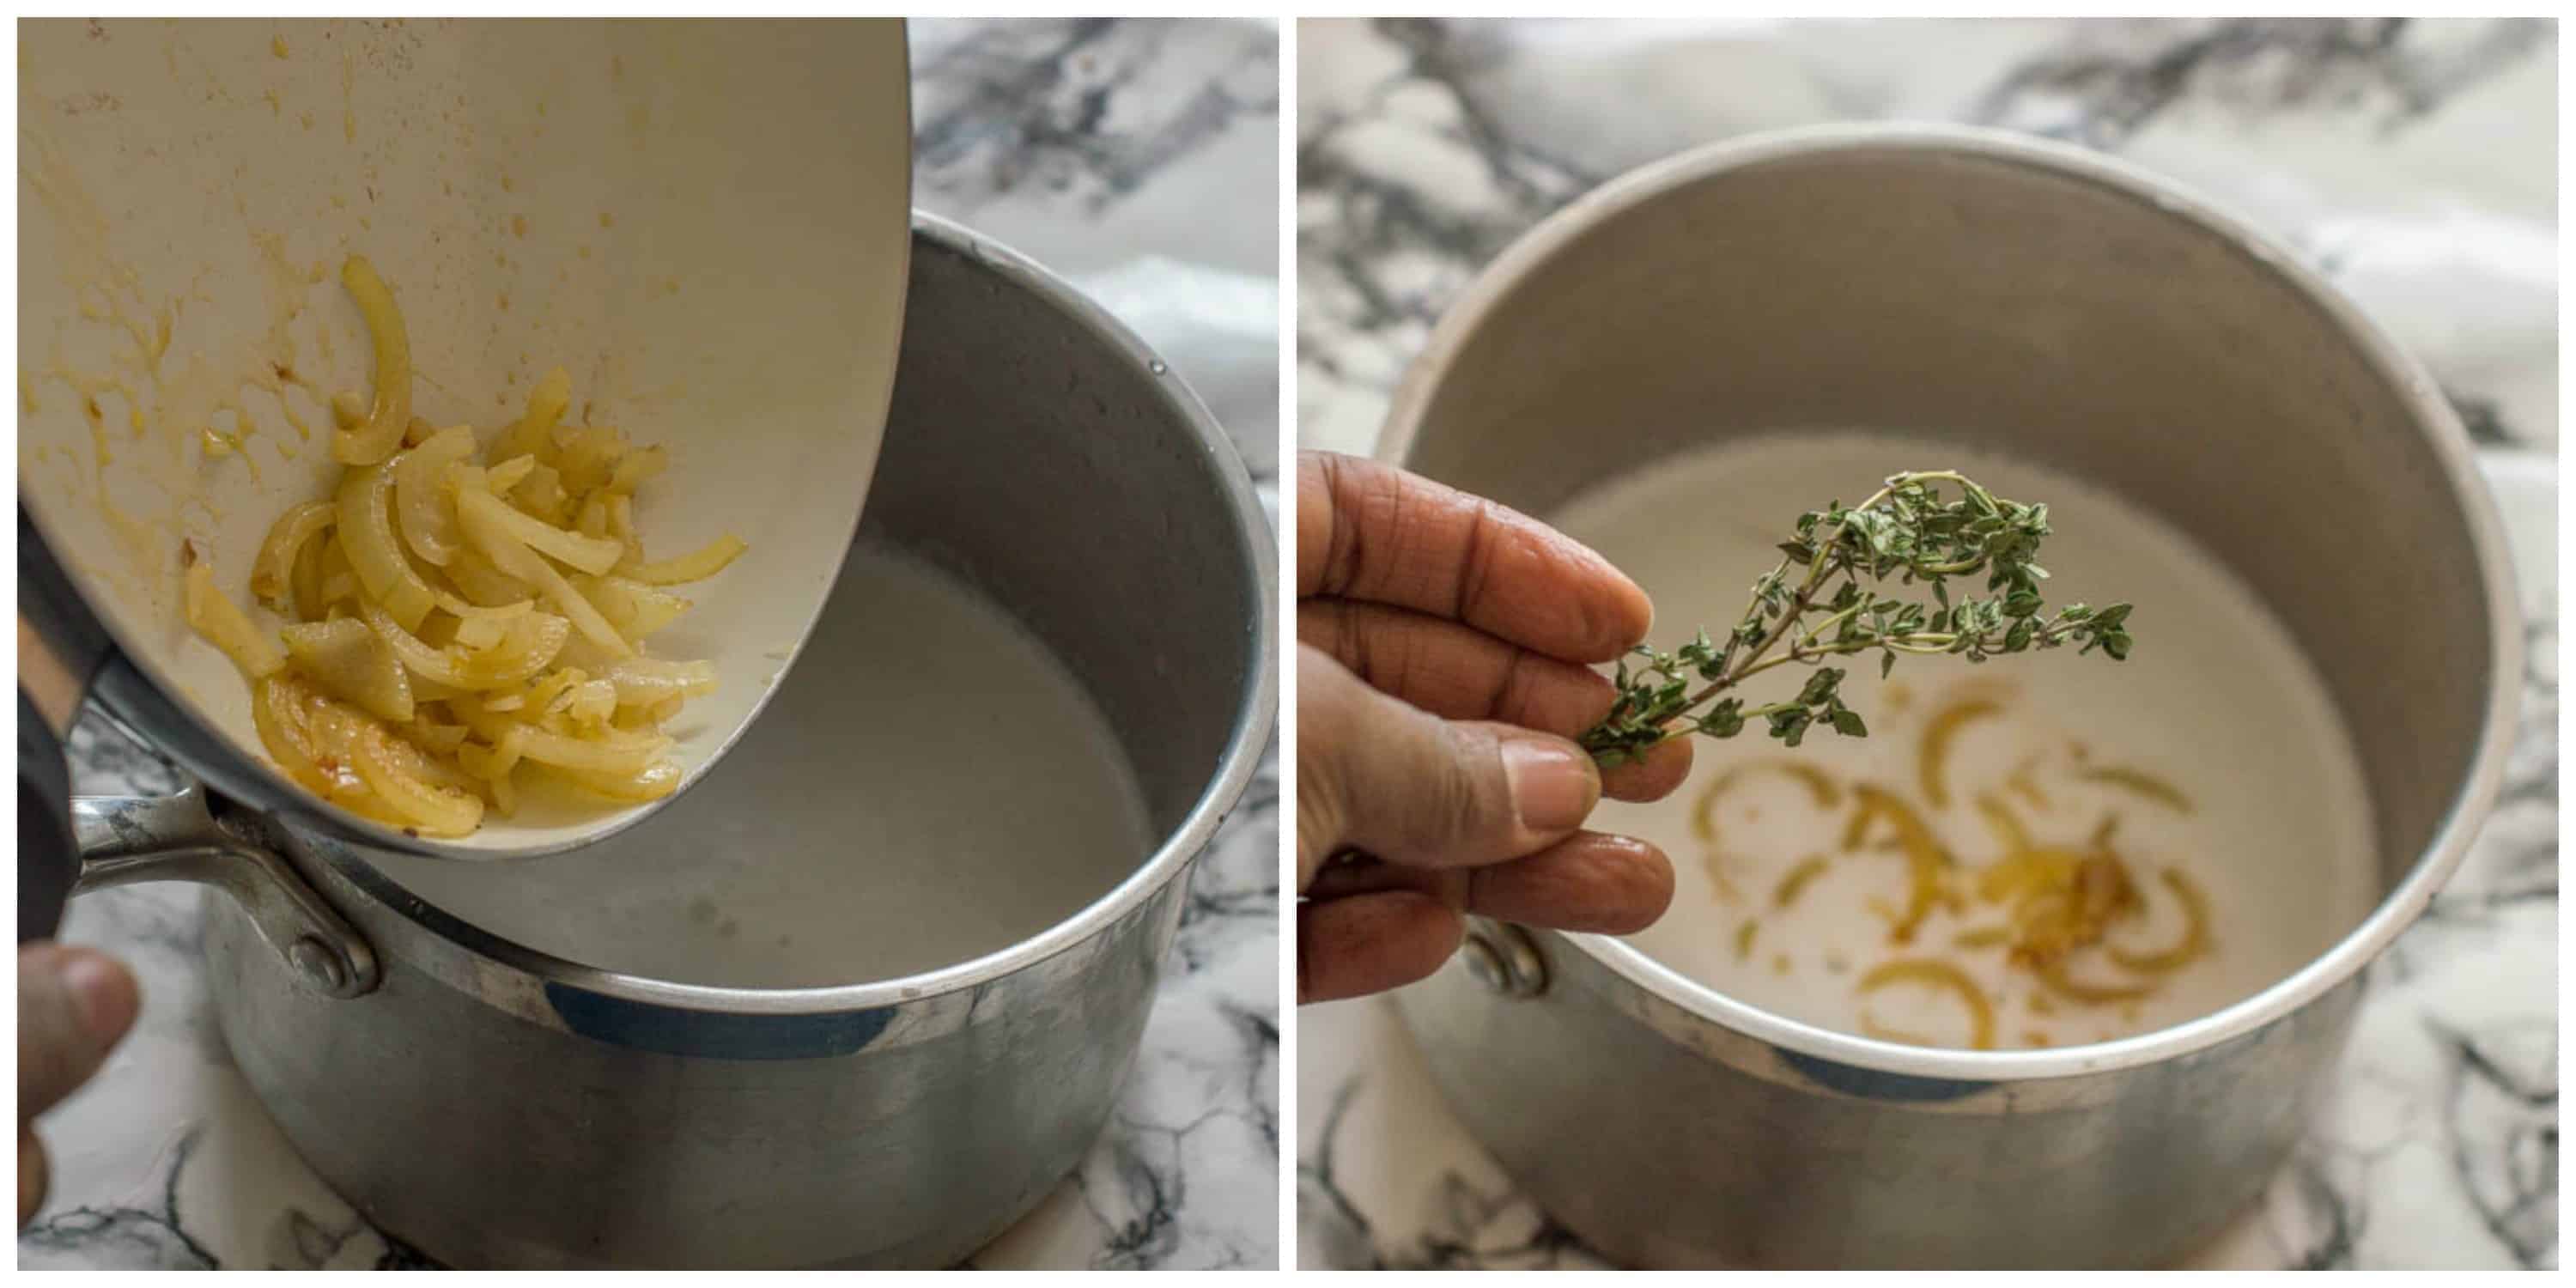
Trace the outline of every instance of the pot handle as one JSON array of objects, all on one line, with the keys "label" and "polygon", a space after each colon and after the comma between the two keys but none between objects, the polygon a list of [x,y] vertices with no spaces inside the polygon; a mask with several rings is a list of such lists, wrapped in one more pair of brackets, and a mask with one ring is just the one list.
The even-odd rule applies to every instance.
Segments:
[{"label": "pot handle", "polygon": [[174,795],[147,797],[76,797],[70,803],[71,823],[79,854],[79,874],[71,894],[142,882],[174,880],[205,884],[222,890],[247,915],[264,940],[315,988],[335,998],[354,998],[372,991],[380,981],[379,963],[364,937],[316,894],[285,860],[267,848],[247,843],[223,829],[211,815],[203,789],[192,784]]}]

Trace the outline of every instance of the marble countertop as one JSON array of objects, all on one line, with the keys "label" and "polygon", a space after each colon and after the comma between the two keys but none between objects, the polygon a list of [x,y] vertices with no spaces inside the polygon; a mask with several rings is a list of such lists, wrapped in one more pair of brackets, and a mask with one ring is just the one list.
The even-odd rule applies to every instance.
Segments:
[{"label": "marble countertop", "polygon": [[[973,227],[1070,276],[1152,343],[1225,421],[1276,518],[1277,33],[1274,24],[1245,21],[924,22],[913,26],[919,205]],[[232,1066],[210,1012],[200,963],[199,890],[162,884],[107,891],[75,900],[63,937],[113,950],[137,968],[146,1000],[139,1025],[97,1080],[42,1123],[57,1169],[50,1202],[17,1244],[26,1268],[416,1268],[420,1257],[373,1230],[301,1163]],[[1168,974],[1110,1126],[1076,1173],[1027,1218],[970,1260],[981,1268],[1265,1268],[1276,1264],[1278,1233],[1277,773],[1273,755],[1197,869]],[[168,790],[173,771],[92,719],[73,738],[76,791],[106,793]]]},{"label": "marble countertop", "polygon": [[[2254,1211],[2188,1265],[2357,1269],[2557,1266],[2556,57],[2554,24],[2530,21],[1497,22],[1333,20],[1299,26],[1299,432],[1306,446],[1367,452],[1401,370],[1475,271],[1539,218],[1608,177],[1687,146],[1755,130],[1854,119],[1940,120],[2017,128],[2106,149],[2181,180],[2275,231],[2426,363],[2470,426],[2508,523],[2531,626],[2522,718],[2502,799],[2466,864],[2420,923],[2369,971],[2356,1037],[2303,1146]],[[1447,1112],[1390,1006],[1382,1000],[1304,1007],[1298,1021],[1299,1266],[1583,1268],[1601,1263],[1516,1189]]]}]

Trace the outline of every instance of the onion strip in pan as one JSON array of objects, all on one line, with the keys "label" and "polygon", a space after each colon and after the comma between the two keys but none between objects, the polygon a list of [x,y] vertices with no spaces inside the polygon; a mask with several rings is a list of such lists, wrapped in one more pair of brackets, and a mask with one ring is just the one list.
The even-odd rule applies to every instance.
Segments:
[{"label": "onion strip in pan", "polygon": [[333,458],[345,465],[364,466],[381,463],[396,451],[411,420],[412,376],[407,328],[389,289],[363,256],[352,256],[344,265],[342,280],[364,317],[373,340],[375,358],[374,395],[363,422],[334,433]]}]

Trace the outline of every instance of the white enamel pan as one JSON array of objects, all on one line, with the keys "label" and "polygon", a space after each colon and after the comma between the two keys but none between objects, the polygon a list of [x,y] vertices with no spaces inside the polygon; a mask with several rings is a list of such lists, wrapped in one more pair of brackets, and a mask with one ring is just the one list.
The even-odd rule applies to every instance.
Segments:
[{"label": "white enamel pan", "polygon": [[[632,826],[656,806],[525,809],[457,841],[421,839],[337,810],[289,783],[260,750],[244,678],[182,615],[182,548],[193,543],[238,604],[267,526],[291,503],[323,497],[332,478],[330,395],[371,390],[370,335],[339,277],[344,258],[363,253],[391,286],[410,330],[417,413],[436,424],[471,423],[487,441],[553,366],[572,376],[573,415],[669,448],[672,468],[638,496],[636,525],[654,559],[736,532],[750,549],[719,577],[684,588],[697,608],[653,641],[657,656],[713,659],[721,682],[667,728],[694,783],[757,716],[816,620],[854,533],[884,431],[907,279],[910,147],[906,42],[901,21],[34,21],[20,22],[19,353],[21,803],[59,795],[58,737],[85,698],[220,791],[360,844],[474,861],[553,854]],[[207,429],[240,450],[209,450]]]}]

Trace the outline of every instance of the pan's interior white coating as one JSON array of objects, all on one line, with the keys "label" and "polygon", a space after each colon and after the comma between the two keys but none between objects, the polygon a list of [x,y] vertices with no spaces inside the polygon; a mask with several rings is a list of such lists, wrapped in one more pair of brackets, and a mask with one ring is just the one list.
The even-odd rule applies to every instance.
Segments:
[{"label": "pan's interior white coating", "polygon": [[823,987],[882,981],[970,960],[1037,935],[1106,894],[1145,861],[1154,846],[1140,788],[1107,721],[1066,668],[1038,641],[981,595],[908,556],[867,544],[855,550],[804,658],[770,711],[707,781],[648,823],[578,851],[521,866],[500,882],[489,868],[410,856],[377,856],[373,866],[435,906],[501,938],[584,965],[675,983],[754,988]]},{"label": "pan's interior white coating", "polygon": [[[372,388],[370,339],[337,274],[349,253],[366,254],[394,289],[411,332],[417,412],[437,424],[471,423],[487,441],[557,364],[572,376],[574,415],[671,449],[673,468],[639,497],[637,523],[653,559],[680,554],[730,530],[751,545],[730,571],[684,590],[698,607],[653,644],[657,656],[713,658],[722,686],[674,721],[675,754],[694,776],[762,703],[830,589],[872,475],[891,387],[908,253],[908,86],[902,24],[889,20],[822,23],[522,21],[29,21],[20,23],[20,490],[53,550],[148,676],[189,700],[249,756],[260,757],[244,680],[182,621],[180,549],[193,540],[239,603],[264,529],[290,503],[319,497],[331,477],[329,395]],[[562,845],[628,816],[616,807],[574,813],[533,808],[457,844],[492,853]],[[210,452],[207,429],[241,448]]]}]

